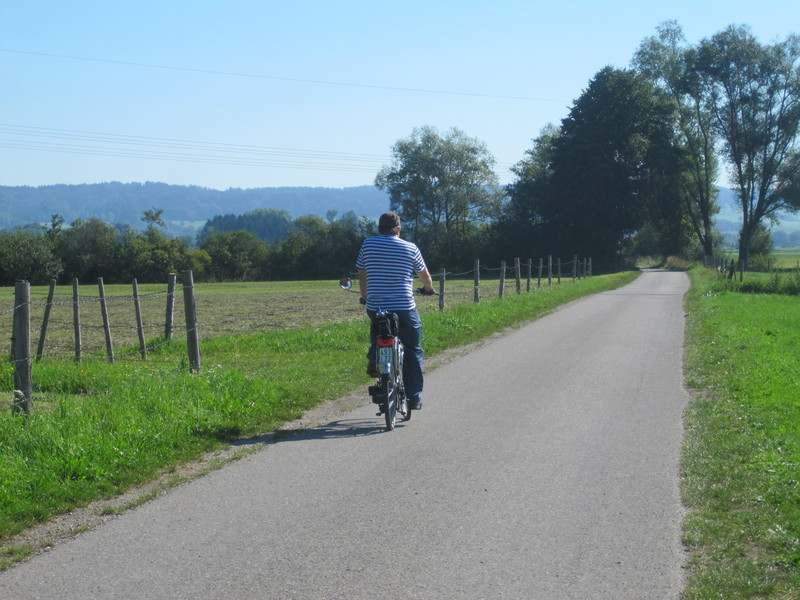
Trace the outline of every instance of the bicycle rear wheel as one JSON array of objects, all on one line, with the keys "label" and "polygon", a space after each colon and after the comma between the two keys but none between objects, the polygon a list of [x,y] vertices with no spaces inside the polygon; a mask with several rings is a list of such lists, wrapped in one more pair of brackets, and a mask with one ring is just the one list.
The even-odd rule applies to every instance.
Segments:
[{"label": "bicycle rear wheel", "polygon": [[399,344],[396,364],[397,400],[397,412],[402,416],[404,421],[410,420],[411,416],[411,411],[406,397],[403,376],[403,370],[404,350],[402,344]]},{"label": "bicycle rear wheel", "polygon": [[398,389],[396,383],[390,374],[383,382],[385,403],[385,418],[387,430],[391,432],[395,427],[397,412]]}]

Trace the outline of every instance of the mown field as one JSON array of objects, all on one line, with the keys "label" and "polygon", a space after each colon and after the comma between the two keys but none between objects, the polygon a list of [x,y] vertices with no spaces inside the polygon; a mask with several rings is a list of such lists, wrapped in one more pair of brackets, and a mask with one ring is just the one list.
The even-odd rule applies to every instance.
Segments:
[{"label": "mown field", "polygon": [[[364,314],[355,294],[343,291],[335,281],[298,281],[294,282],[266,282],[195,284],[198,329],[202,338],[270,330],[294,329],[311,326],[319,326],[331,321],[362,318]],[[127,285],[105,285],[105,294],[114,352],[122,361],[138,358],[138,336],[132,286]],[[55,292],[45,344],[45,356],[70,357],[75,355],[73,307],[73,290],[71,286],[58,286]],[[83,357],[89,360],[103,360],[107,354],[102,315],[97,285],[80,285],[79,304]],[[166,284],[139,284],[139,294],[147,343],[154,346],[163,342],[167,301]],[[49,287],[34,285],[31,289],[31,333],[34,354],[38,343]],[[446,285],[445,303],[447,307],[473,302],[474,281],[470,280],[449,280]],[[12,327],[14,287],[0,287],[0,331],[10,332]],[[183,289],[179,282],[175,295],[174,310],[174,339],[179,340],[186,334]],[[480,286],[482,298],[488,300],[499,296],[499,280],[485,279]],[[421,300],[418,307],[421,313],[439,310],[438,298]],[[506,282],[506,293],[515,293],[515,281]]]}]

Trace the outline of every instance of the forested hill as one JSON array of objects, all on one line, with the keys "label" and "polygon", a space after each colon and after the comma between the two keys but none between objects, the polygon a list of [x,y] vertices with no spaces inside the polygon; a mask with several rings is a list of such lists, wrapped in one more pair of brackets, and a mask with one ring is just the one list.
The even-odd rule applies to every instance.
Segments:
[{"label": "forested hill", "polygon": [[60,214],[68,224],[77,219],[98,218],[110,224],[122,223],[139,226],[144,211],[154,208],[163,210],[163,221],[173,225],[192,223],[196,229],[214,216],[232,214],[238,215],[260,208],[273,208],[285,210],[294,218],[311,214],[324,217],[333,209],[340,215],[351,210],[359,216],[376,217],[389,207],[388,195],[373,186],[334,188],[293,187],[244,189],[233,188],[223,191],[193,186],[170,185],[161,183],[111,183],[74,185],[57,185],[37,187],[16,187],[0,186],[0,229],[33,223],[49,223],[53,214]]}]

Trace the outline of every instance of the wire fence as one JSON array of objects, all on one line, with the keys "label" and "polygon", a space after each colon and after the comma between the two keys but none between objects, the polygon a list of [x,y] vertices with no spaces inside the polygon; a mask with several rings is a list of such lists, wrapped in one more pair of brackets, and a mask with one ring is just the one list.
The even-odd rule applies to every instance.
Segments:
[{"label": "wire fence", "polygon": [[474,284],[472,292],[473,302],[479,303],[485,286],[482,282],[482,273],[498,277],[498,297],[503,298],[507,292],[507,288],[512,285],[517,294],[522,293],[523,283],[526,291],[530,292],[534,286],[540,288],[544,280],[550,286],[555,282],[560,284],[563,278],[574,281],[591,275],[592,263],[590,258],[580,259],[577,255],[565,262],[559,257],[540,258],[535,265],[533,258],[523,261],[516,257],[511,265],[502,260],[499,267],[488,267],[481,264],[479,259],[475,259],[474,268],[468,271],[457,273],[448,272],[444,267],[438,274],[439,288],[439,310],[444,310],[448,297],[452,295],[446,282],[452,278],[474,277]]},{"label": "wire fence", "polygon": [[[98,278],[98,296],[82,297],[78,279],[72,281],[72,299],[56,296],[56,282],[52,281],[45,301],[32,298],[28,281],[16,283],[13,309],[0,312],[0,318],[12,314],[12,329],[10,359],[0,366],[14,366],[14,401],[12,407],[15,412],[30,413],[32,389],[33,333],[31,326],[32,314],[41,319],[35,361],[41,360],[47,350],[64,356],[65,342],[71,331],[73,356],[76,363],[85,360],[106,360],[111,363],[135,357],[146,360],[149,353],[173,341],[176,327],[175,320],[176,277],[171,273],[166,290],[140,295],[137,281],[133,279],[133,292],[129,295],[107,295],[102,278]],[[199,371],[200,360],[193,278],[192,271],[184,271],[182,288],[183,320],[181,325],[187,340],[189,369]],[[145,325],[143,303],[160,303],[162,317],[161,336],[147,335],[154,330],[154,324]],[[123,310],[132,306],[134,315],[117,321],[118,327],[112,328],[112,315],[119,318]],[[113,336],[121,332],[122,345],[115,346]],[[92,305],[100,306],[99,323],[96,310],[85,310]],[[102,340],[105,352],[95,349],[98,339]],[[90,341],[91,350],[86,354],[85,338]],[[64,314],[72,313],[72,321],[64,319]],[[132,343],[131,329],[135,332],[136,343]],[[119,325],[133,321],[134,325]],[[53,318],[57,312],[62,318]]]},{"label": "wire fence", "polygon": [[[197,315],[202,314],[204,334],[208,337],[324,324],[334,313],[338,319],[363,317],[363,309],[348,295],[317,287],[312,291],[288,282],[280,283],[280,292],[261,288],[242,294],[242,288],[251,284],[214,284],[212,293],[196,295],[191,271],[185,271],[181,285],[172,274],[166,284],[149,284],[139,287],[135,279],[129,292],[121,285],[108,286],[114,293],[106,293],[101,277],[95,285],[80,285],[76,279],[68,286],[32,289],[25,281],[16,284],[14,301],[4,310],[0,296],[0,330],[12,331],[10,358],[0,366],[14,369],[14,410],[28,412],[30,408],[32,364],[45,358],[76,361],[175,361],[174,353],[159,352],[163,347],[185,339],[190,370],[200,370],[200,350]],[[477,258],[473,269],[459,273],[443,269],[433,274],[439,285],[438,311],[459,303],[474,302],[497,295],[501,298],[512,289],[518,293],[591,275],[591,260],[575,257],[566,261],[556,258],[503,261],[496,267],[484,265]],[[423,303],[421,311],[436,310],[434,303]]]}]

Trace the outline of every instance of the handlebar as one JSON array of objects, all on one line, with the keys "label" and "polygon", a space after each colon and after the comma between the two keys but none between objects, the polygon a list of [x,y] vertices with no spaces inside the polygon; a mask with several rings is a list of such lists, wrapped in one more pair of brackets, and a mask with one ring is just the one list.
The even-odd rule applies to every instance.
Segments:
[{"label": "handlebar", "polygon": [[[339,284],[344,291],[348,291],[352,293],[361,293],[358,291],[352,289],[353,283],[350,278],[345,276],[340,279]],[[439,295],[436,291],[432,289],[427,291],[423,286],[414,290],[414,294],[428,296]],[[359,299],[361,304],[365,304],[366,301],[363,297]]]}]

